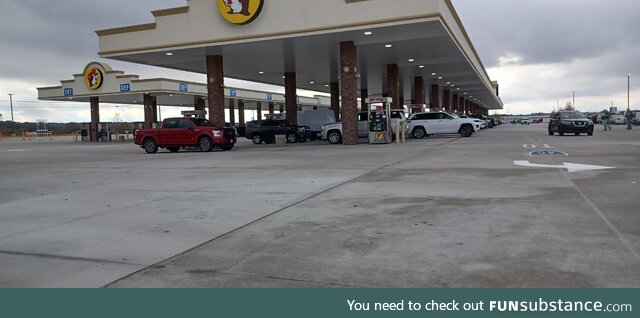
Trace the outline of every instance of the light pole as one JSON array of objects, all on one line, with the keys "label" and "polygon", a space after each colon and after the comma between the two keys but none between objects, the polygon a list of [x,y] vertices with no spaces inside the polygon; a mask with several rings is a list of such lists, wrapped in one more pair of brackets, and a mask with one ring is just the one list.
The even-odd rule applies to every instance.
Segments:
[{"label": "light pole", "polygon": [[572,91],[573,99],[572,105],[574,110],[576,109],[575,100],[575,91]]},{"label": "light pole", "polygon": [[13,112],[12,101],[12,96],[15,94],[8,94],[10,98],[10,103],[11,115],[12,129],[11,134],[12,136],[15,135],[15,125]]},{"label": "light pole", "polygon": [[630,80],[631,74],[626,75],[628,76],[628,106],[627,110],[630,110]]}]

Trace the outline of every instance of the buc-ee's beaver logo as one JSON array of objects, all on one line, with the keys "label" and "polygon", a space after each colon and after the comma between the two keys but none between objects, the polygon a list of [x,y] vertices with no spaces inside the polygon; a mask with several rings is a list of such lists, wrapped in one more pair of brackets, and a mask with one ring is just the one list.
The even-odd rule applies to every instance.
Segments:
[{"label": "buc-ee's beaver logo", "polygon": [[103,79],[104,80],[102,71],[100,69],[93,67],[95,68],[90,68],[86,70],[85,77],[85,82],[88,88],[92,89],[96,89],[100,88],[103,83]]},{"label": "buc-ee's beaver logo", "polygon": [[258,17],[262,9],[265,0],[217,0],[218,8],[221,15],[228,22],[242,25],[250,23]]}]

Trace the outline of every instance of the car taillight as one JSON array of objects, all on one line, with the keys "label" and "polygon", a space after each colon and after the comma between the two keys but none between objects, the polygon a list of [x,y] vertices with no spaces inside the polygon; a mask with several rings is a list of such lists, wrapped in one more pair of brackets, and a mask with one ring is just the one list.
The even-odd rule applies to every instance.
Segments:
[{"label": "car taillight", "polygon": [[219,130],[213,130],[213,136],[219,138],[221,138],[223,135],[223,131]]}]

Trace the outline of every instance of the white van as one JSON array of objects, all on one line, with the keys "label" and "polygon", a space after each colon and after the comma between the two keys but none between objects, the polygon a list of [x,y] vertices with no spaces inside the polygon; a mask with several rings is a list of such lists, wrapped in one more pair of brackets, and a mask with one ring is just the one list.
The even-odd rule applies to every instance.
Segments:
[{"label": "white van", "polygon": [[320,135],[322,130],[322,127],[328,124],[336,123],[336,119],[332,109],[323,108],[321,109],[298,112],[297,117],[297,124],[303,126],[309,126],[311,131],[311,140],[320,139]]}]

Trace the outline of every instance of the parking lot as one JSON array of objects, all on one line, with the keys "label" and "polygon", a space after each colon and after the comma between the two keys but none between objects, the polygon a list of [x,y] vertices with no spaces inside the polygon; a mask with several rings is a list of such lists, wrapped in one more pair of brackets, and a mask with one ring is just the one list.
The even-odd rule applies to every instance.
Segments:
[{"label": "parking lot", "polygon": [[[594,136],[548,136],[546,124],[527,126],[505,125],[478,133],[469,138],[447,135],[409,141],[402,145],[331,145],[320,141],[282,146],[256,145],[244,139],[231,151],[160,153],[150,155],[132,144],[88,144],[62,138],[26,141],[5,139],[0,144],[0,287],[500,287],[640,287],[640,127],[628,132],[622,125],[607,133],[598,125]],[[593,165],[610,168],[569,172],[563,163]],[[535,150],[561,151],[566,155],[530,156]],[[516,165],[513,161],[528,162],[539,167]]]}]

